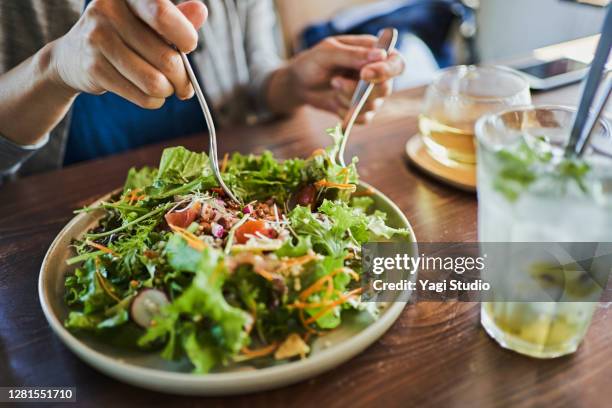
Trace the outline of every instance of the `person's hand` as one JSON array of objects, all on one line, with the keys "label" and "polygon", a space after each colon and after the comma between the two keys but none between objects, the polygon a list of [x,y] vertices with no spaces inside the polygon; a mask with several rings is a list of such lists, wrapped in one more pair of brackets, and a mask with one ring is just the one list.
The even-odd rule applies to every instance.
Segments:
[{"label": "person's hand", "polygon": [[373,118],[375,111],[382,106],[383,98],[390,95],[392,90],[392,79],[403,72],[405,64],[400,54],[394,50],[387,55],[386,51],[375,48],[378,38],[368,35],[347,35],[327,38],[314,47],[296,56],[289,64],[290,75],[299,99],[304,102],[318,108],[332,112],[343,118],[350,107],[351,99],[360,78],[375,83],[375,87],[358,118],[357,123],[367,123]]},{"label": "person's hand", "polygon": [[65,35],[54,42],[51,59],[58,82],[73,91],[99,94],[109,91],[119,95],[144,108],[154,109],[162,106],[166,98],[173,94],[182,99],[191,98],[194,92],[179,54],[171,44],[187,54],[196,48],[198,39],[197,31],[207,18],[207,8],[198,1],[189,1],[176,6],[169,0],[95,0],[90,4],[74,27]]}]

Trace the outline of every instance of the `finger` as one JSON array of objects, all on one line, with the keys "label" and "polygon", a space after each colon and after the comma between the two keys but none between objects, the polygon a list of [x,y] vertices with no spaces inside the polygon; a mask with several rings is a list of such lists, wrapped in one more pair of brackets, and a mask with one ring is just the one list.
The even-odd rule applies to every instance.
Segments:
[{"label": "finger", "polygon": [[352,96],[357,86],[358,81],[348,78],[341,76],[336,76],[332,78],[330,83],[332,88],[346,96]]},{"label": "finger", "polygon": [[[128,5],[135,15],[143,21],[166,40],[183,52],[191,52],[197,47],[198,34],[191,21],[169,0],[126,0]],[[201,14],[206,13],[205,6],[200,9]],[[189,6],[192,12],[195,7]],[[205,18],[200,16],[198,20]]]},{"label": "finger", "polygon": [[104,59],[96,65],[93,73],[101,87],[120,96],[145,109],[159,109],[164,103],[166,99],[153,97],[146,94],[120,74],[114,66],[108,60]]},{"label": "finger", "polygon": [[[374,118],[376,113],[373,111],[366,111],[361,113],[360,113],[355,120],[355,124],[362,125],[371,123]],[[343,109],[341,108],[336,112],[339,118],[343,120],[345,119],[348,113],[348,109]]]},{"label": "finger", "polygon": [[189,1],[176,5],[179,9],[187,18],[192,24],[196,30],[199,30],[206,20],[208,16],[208,11],[205,5],[199,1],[193,0],[194,1]]},{"label": "finger", "polygon": [[343,109],[343,107],[336,98],[336,92],[332,90],[319,90],[315,91],[309,91],[305,92],[304,96],[306,101],[311,105],[319,109],[325,110],[333,113],[337,113],[341,109]]},{"label": "finger", "polygon": [[[340,105],[347,108],[349,107],[357,85],[357,81],[341,77],[334,77],[331,81],[332,88],[337,91],[336,97]],[[376,110],[382,106],[383,99],[392,93],[392,81],[386,81],[379,84],[374,87],[363,109],[366,110]]]},{"label": "finger", "polygon": [[373,112],[377,111],[382,107],[384,103],[384,99],[382,98],[369,98],[364,105],[362,109],[362,112],[368,112],[373,111]]},{"label": "finger", "polygon": [[340,35],[333,38],[347,45],[359,46],[361,47],[372,48],[377,45],[378,39],[376,36],[370,35]]},{"label": "finger", "polygon": [[132,14],[123,2],[119,2],[125,9],[126,13],[119,13],[111,22],[123,40],[128,46],[162,73],[171,83],[175,93],[179,99],[187,99],[192,97],[194,93],[193,88],[187,74],[179,53],[162,39],[150,28]]},{"label": "finger", "polygon": [[345,95],[341,93],[336,93],[335,96],[336,101],[338,106],[342,109],[346,109],[347,110],[350,108],[351,104],[351,97]]},{"label": "finger", "polygon": [[[381,109],[384,104],[384,99],[380,98],[369,98],[364,104],[361,112],[356,121],[356,123],[359,123],[359,118],[363,119],[365,114],[369,112],[376,112]],[[340,106],[337,111],[338,116],[344,118],[351,106],[350,99],[348,102],[338,95],[337,94],[337,99]]]},{"label": "finger", "polygon": [[405,65],[404,60],[398,52],[394,51],[385,61],[372,63],[363,67],[361,71],[361,79],[372,82],[377,83],[383,82],[393,78],[399,75],[404,71]]},{"label": "finger", "polygon": [[393,84],[393,80],[389,80],[378,84],[377,83],[373,90],[371,96],[371,98],[384,98],[390,96],[392,92]]},{"label": "finger", "polygon": [[344,68],[355,69],[360,69],[370,63],[382,61],[386,60],[386,51],[379,49],[373,49],[365,47],[349,45],[343,43],[332,37],[320,42],[320,44],[317,48],[317,52],[313,53],[313,57],[317,59],[318,63],[322,66],[334,69]]},{"label": "finger", "polygon": [[112,30],[107,30],[105,33],[105,39],[99,43],[100,50],[109,62],[115,67],[117,71],[140,89],[144,93],[153,97],[160,98],[164,98],[173,94],[174,90],[172,85],[163,74],[125,45],[121,38]]}]

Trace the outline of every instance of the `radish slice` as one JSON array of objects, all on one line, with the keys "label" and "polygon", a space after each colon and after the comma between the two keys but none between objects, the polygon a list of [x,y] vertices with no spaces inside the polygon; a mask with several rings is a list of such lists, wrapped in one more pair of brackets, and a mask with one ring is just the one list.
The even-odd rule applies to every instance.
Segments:
[{"label": "radish slice", "polygon": [[222,238],[225,232],[225,229],[219,224],[215,222],[216,223],[212,223],[211,230],[213,236],[217,238]]},{"label": "radish slice", "polygon": [[150,326],[153,319],[156,315],[158,315],[163,307],[169,304],[169,301],[165,293],[156,289],[146,289],[138,294],[133,301],[131,307],[131,317],[133,321],[141,327],[146,328]]}]

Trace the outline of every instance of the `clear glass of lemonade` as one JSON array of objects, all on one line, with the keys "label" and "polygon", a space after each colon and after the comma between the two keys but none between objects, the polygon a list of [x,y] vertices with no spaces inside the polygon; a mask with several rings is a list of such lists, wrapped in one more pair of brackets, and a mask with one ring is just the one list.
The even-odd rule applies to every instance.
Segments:
[{"label": "clear glass of lemonade", "polygon": [[484,114],[501,110],[512,106],[529,105],[531,100],[528,82],[519,73],[509,68],[494,66],[456,66],[441,71],[426,92],[423,109],[419,119],[419,128],[425,145],[432,158],[448,166],[464,164],[471,165],[476,164],[474,129],[475,121]]},{"label": "clear glass of lemonade", "polygon": [[[482,117],[475,126],[478,143],[478,227],[479,241],[485,246],[489,243],[505,246],[509,255],[512,251],[513,243],[596,243],[609,246],[612,241],[612,158],[600,149],[590,148],[582,158],[567,159],[564,155],[564,148],[567,143],[575,111],[570,108],[554,106],[516,108]],[[591,297],[592,291],[582,289],[581,280],[573,281],[565,278],[562,298],[550,301],[521,300],[520,296],[501,301],[495,296],[482,303],[481,322],[488,334],[504,347],[536,358],[550,358],[572,353],[577,349],[587,330],[598,299]],[[501,264],[505,282],[512,282],[522,289],[539,279],[520,257],[508,256]],[[603,119],[596,127],[594,136],[595,146],[611,147],[612,141],[609,127]]]}]

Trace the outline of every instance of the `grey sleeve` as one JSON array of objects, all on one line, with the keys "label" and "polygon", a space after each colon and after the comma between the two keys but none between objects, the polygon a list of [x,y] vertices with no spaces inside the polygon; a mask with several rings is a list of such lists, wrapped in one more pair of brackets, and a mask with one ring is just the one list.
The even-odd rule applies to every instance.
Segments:
[{"label": "grey sleeve", "polygon": [[49,134],[46,134],[41,141],[33,145],[24,146],[19,145],[0,135],[0,185],[4,179],[16,174],[20,167],[27,159],[46,145],[49,140]]},{"label": "grey sleeve", "polygon": [[[83,5],[83,0],[0,0],[0,76],[32,55],[48,42],[57,38],[66,33],[79,18]],[[29,174],[28,167],[39,171],[48,170],[57,166],[61,161],[60,155],[54,153],[58,152],[63,140],[54,141],[55,136],[51,137],[51,143],[49,143],[50,136],[46,134],[38,144],[27,146],[21,146],[0,135],[0,185],[5,178],[13,177],[18,173]],[[44,150],[53,150],[52,154],[48,154]],[[38,152],[37,157],[27,160]]]},{"label": "grey sleeve", "polygon": [[272,73],[283,65],[283,60],[279,54],[280,39],[276,14],[272,0],[249,0],[245,24],[245,47],[250,77],[249,92],[259,112],[264,114],[268,111],[265,100],[265,89],[267,81]]}]

